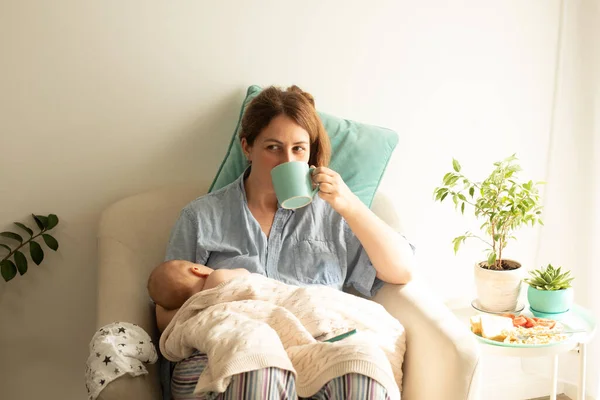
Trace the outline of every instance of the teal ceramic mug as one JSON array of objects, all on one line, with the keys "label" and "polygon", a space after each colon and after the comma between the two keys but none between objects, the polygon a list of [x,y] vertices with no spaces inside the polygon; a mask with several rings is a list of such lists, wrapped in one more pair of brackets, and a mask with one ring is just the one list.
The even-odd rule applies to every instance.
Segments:
[{"label": "teal ceramic mug", "polygon": [[311,175],[314,168],[309,168],[307,163],[299,161],[291,161],[279,165],[271,170],[272,181],[279,204],[284,208],[289,209],[295,209],[303,207],[311,203],[315,195],[318,191],[318,187],[313,190]]}]

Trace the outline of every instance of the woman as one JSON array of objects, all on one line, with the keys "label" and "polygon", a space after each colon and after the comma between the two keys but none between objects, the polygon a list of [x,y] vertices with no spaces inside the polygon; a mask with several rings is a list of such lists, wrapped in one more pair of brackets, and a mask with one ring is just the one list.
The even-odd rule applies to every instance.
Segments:
[{"label": "woman", "polygon": [[[244,268],[293,285],[321,284],[337,288],[351,287],[369,298],[386,282],[403,285],[410,280],[414,261],[412,249],[408,242],[370,211],[346,185],[338,173],[328,168],[330,153],[329,139],[315,108],[312,96],[293,85],[285,91],[272,87],[266,89],[251,101],[244,113],[240,135],[241,146],[250,166],[239,179],[224,188],[195,200],[184,208],[171,234],[166,260],[186,260],[217,269]],[[279,208],[269,173],[275,166],[290,161],[300,161],[316,167],[311,178],[320,189],[313,202],[307,206],[296,210]],[[293,376],[289,372],[275,368],[266,368],[234,376],[226,392],[218,397],[225,399],[296,399]],[[350,374],[331,381],[312,398],[387,399],[386,390],[377,382],[365,376]],[[194,385],[187,384],[200,374],[206,363],[206,355],[197,354],[178,364],[174,371],[172,391],[175,399],[191,399]],[[157,307],[157,323],[162,331],[174,313]]]}]

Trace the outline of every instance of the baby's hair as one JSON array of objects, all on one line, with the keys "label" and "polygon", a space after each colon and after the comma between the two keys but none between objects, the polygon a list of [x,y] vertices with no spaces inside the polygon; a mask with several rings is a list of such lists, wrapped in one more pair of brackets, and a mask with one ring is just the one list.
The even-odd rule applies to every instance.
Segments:
[{"label": "baby's hair", "polygon": [[192,294],[190,287],[185,284],[185,274],[182,273],[181,269],[186,267],[185,263],[174,260],[174,261],[165,262],[154,268],[149,277],[147,285],[148,292],[150,296],[155,303],[168,310],[173,310],[179,308]]}]

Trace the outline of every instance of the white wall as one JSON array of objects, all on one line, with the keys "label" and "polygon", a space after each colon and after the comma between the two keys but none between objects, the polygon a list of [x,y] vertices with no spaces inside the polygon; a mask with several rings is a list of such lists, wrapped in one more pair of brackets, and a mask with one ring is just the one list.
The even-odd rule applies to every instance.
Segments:
[{"label": "white wall", "polygon": [[[554,129],[547,178],[549,182],[546,201],[546,227],[541,233],[539,244],[538,264],[550,262],[571,269],[575,277],[574,286],[576,301],[592,309],[596,316],[600,315],[600,296],[597,290],[598,274],[594,265],[596,261],[600,226],[597,207],[600,187],[600,165],[598,156],[600,137],[598,122],[600,117],[600,83],[598,74],[600,55],[600,3],[595,0],[565,1],[561,62],[558,66],[557,83],[557,105],[554,117]],[[588,347],[588,394],[596,398],[600,393],[597,386],[600,382],[600,341],[597,337]],[[565,382],[576,383],[580,375],[576,354],[567,354],[560,366],[560,375]],[[529,369],[534,370],[539,364]]]},{"label": "white wall", "polygon": [[[593,106],[591,117],[592,121],[594,162],[592,166],[593,175],[592,182],[594,192],[592,205],[600,205],[600,43],[594,39],[600,37],[600,3],[589,1],[593,6],[589,8],[591,17],[588,23],[589,32],[587,36],[589,49],[593,62],[590,63],[589,75],[592,80],[592,92],[591,99]],[[594,210],[591,235],[589,237],[588,261],[585,265],[592,266],[596,265],[597,256],[596,247],[600,240],[600,209],[596,206]],[[600,316],[600,295],[597,290],[597,282],[600,282],[600,269],[592,267],[589,272],[587,304],[591,306],[596,316]],[[600,394],[600,338],[596,337],[595,346],[591,348],[593,362],[590,379],[592,385],[590,392],[598,398]]]},{"label": "white wall", "polygon": [[[466,171],[481,179],[495,161],[516,151],[529,178],[546,178],[559,13],[558,0],[488,2],[474,1],[377,1],[368,6],[362,1],[297,2],[259,1],[181,1],[82,2],[73,0],[42,2],[6,0],[0,3],[0,150],[0,228],[9,228],[11,221],[24,221],[29,213],[57,213],[62,220],[55,234],[62,247],[47,262],[9,283],[0,283],[0,392],[9,399],[52,398],[79,399],[84,397],[83,369],[94,324],[96,250],[94,238],[99,212],[117,199],[148,189],[181,181],[198,181],[201,176],[213,176],[225,151],[247,85],[297,84],[316,95],[318,109],[349,118],[392,128],[401,134],[400,146],[384,183],[403,213],[405,232],[418,245],[422,272],[442,298],[456,297],[471,289],[473,263],[480,258],[480,247],[474,243],[454,257],[449,240],[478,223],[457,216],[449,204],[434,204],[430,195],[456,156]],[[507,254],[534,267],[538,230],[525,230]]]}]

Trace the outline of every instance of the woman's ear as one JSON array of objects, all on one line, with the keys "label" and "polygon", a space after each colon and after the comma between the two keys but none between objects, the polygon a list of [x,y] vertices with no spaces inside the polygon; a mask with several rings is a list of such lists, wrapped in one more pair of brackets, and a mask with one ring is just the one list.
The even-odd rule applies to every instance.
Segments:
[{"label": "woman's ear", "polygon": [[244,155],[248,161],[249,162],[251,163],[251,158],[250,154],[251,150],[251,146],[248,143],[246,139],[247,138],[242,138],[241,141],[241,147],[244,154]]}]

